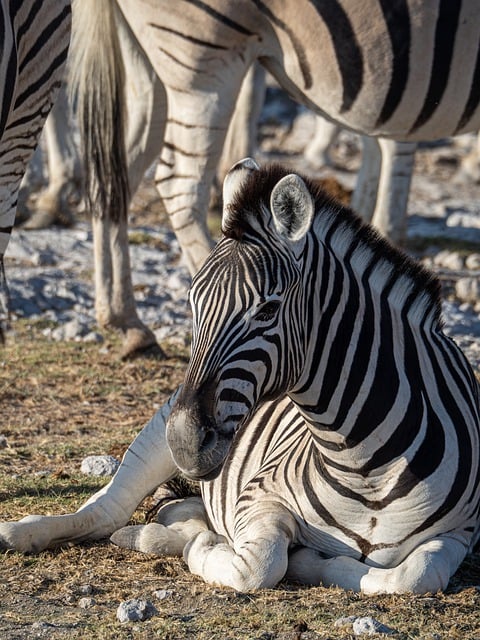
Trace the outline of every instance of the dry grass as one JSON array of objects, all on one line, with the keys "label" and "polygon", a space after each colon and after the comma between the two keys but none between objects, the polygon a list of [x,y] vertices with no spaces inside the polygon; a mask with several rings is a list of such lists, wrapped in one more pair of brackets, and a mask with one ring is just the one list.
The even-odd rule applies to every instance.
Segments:
[{"label": "dry grass", "polygon": [[[31,556],[8,552],[1,559],[0,604],[0,637],[10,640],[33,637],[99,639],[260,639],[353,639],[351,626],[334,627],[335,620],[345,615],[371,616],[398,630],[397,638],[471,640],[480,638],[480,573],[480,556],[466,560],[447,593],[430,597],[398,596],[369,597],[336,589],[300,588],[290,584],[248,595],[208,586],[188,572],[181,559],[161,559],[119,549],[106,542],[72,546]],[[113,336],[107,352],[99,351],[98,346],[73,343],[51,343],[42,337],[38,327],[19,326],[18,336],[11,337],[0,362],[1,433],[8,438],[8,448],[0,449],[0,519],[16,519],[30,513],[62,513],[74,510],[104,482],[79,474],[81,460],[87,454],[108,453],[120,456],[135,434],[183,377],[186,355],[170,345],[162,345],[171,356],[167,361],[141,360],[127,364],[114,357],[119,344]],[[146,622],[121,624],[114,617],[120,601],[140,596],[153,601],[159,613]],[[90,585],[94,604],[88,608],[79,607],[86,585]],[[153,593],[156,588],[173,591],[165,600],[155,600]],[[135,521],[144,521],[148,502],[135,513]]]}]

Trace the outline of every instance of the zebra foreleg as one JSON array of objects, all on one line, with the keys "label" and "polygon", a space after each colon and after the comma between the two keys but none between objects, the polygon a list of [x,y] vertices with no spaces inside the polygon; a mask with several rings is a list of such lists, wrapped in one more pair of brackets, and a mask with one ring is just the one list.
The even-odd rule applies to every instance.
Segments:
[{"label": "zebra foreleg", "polygon": [[261,588],[273,587],[284,577],[288,563],[288,548],[294,538],[295,524],[293,517],[283,508],[275,508],[266,519],[257,513],[257,517],[250,520],[250,524],[243,528],[241,539],[235,539],[232,547],[224,537],[211,531],[202,532],[185,546],[183,554],[191,572],[202,577],[206,582],[230,587],[241,592],[246,592]]},{"label": "zebra foreleg", "polygon": [[171,404],[175,399],[175,393],[166,404],[158,411],[135,439],[127,451],[117,472],[108,485],[93,495],[76,513],[57,516],[28,516],[17,522],[8,522],[0,523],[0,550],[11,549],[23,552],[38,552],[45,548],[57,546],[63,543],[104,538],[126,524],[140,502],[158,486],[175,476],[177,471],[165,439],[165,422],[170,412]]},{"label": "zebra foreleg", "polygon": [[390,568],[372,567],[351,557],[341,556],[325,559],[312,549],[303,548],[290,556],[287,574],[288,579],[310,585],[338,586],[347,590],[360,591],[368,594],[381,593],[433,593],[446,588],[451,577],[464,558],[468,550],[468,544],[462,536],[449,533],[432,539],[422,544],[415,549],[397,566]]},{"label": "zebra foreleg", "polygon": [[160,509],[157,518],[158,522],[141,525],[124,527],[115,532],[111,537],[112,542],[121,547],[128,548],[143,552],[164,556],[181,556],[186,544],[201,532],[208,530],[207,518],[202,499],[198,496],[169,503]]}]

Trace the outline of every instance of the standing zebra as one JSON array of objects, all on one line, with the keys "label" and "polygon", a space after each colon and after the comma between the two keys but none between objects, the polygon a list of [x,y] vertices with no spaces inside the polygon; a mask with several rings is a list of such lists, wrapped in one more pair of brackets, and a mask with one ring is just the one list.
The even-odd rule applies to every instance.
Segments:
[{"label": "standing zebra", "polygon": [[15,3],[0,0],[0,91],[0,227],[0,286],[6,288],[2,281],[3,259],[14,223],[19,187],[27,165],[37,145],[43,125],[50,110],[61,83],[64,64],[66,60],[70,35],[70,2],[66,0],[31,0]]},{"label": "standing zebra", "polygon": [[191,571],[210,581],[242,591],[274,585],[285,576],[305,583],[331,585],[368,592],[434,592],[443,588],[480,535],[480,426],[478,383],[458,346],[441,332],[439,281],[365,226],[351,211],[333,203],[309,181],[278,167],[261,170],[250,158],[231,169],[224,183],[223,237],[193,281],[191,295],[194,320],[192,352],[184,383],[133,442],[113,480],[74,514],[57,517],[35,516],[0,525],[2,546],[31,552],[62,541],[102,537],[126,523],[137,503],[158,484],[174,476],[178,469],[201,482],[203,503],[196,497],[160,511],[160,522],[121,529],[111,538],[120,545],[162,554],[183,552]]},{"label": "standing zebra", "polygon": [[[130,60],[145,67],[145,76],[159,78],[146,96],[135,100],[137,123],[145,106],[142,146],[147,152],[137,154],[137,165],[150,166],[164,141],[155,180],[192,275],[203,264],[213,244],[205,222],[211,185],[240,88],[250,66],[258,60],[296,100],[338,124],[355,131],[378,138],[383,160],[380,171],[377,146],[369,145],[373,171],[365,176],[356,206],[395,242],[405,234],[405,215],[416,141],[437,139],[480,128],[480,14],[477,0],[363,0],[328,0],[288,2],[284,0],[180,0],[176,3],[165,0],[82,0],[74,5],[74,16],[78,18],[74,48],[75,83],[81,100],[80,118],[91,156],[103,161],[89,164],[89,183],[100,196],[108,195],[92,208],[101,214],[94,222],[95,245],[106,252],[96,283],[98,290],[113,282],[102,298],[108,302],[97,309],[98,322],[137,332],[138,345],[149,346],[152,335],[144,336],[136,311],[127,258],[119,258],[118,245],[127,253],[126,211],[121,210],[128,201],[125,182],[109,187],[111,179],[120,175],[125,158],[111,158],[105,150],[122,139],[121,102],[122,56],[112,53],[119,29],[128,81]],[[94,137],[97,128],[90,118],[98,113],[112,128],[102,129],[100,139]],[[100,170],[102,190],[96,189],[95,170]],[[102,20],[108,12],[114,19]]]}]

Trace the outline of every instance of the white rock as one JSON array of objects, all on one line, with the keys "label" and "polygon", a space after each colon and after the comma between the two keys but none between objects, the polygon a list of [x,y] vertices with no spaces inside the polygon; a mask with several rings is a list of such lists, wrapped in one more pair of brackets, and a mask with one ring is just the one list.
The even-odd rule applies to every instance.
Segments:
[{"label": "white rock", "polygon": [[455,294],[459,301],[474,304],[480,300],[480,279],[473,277],[463,277],[456,282],[455,289]]},{"label": "white rock", "polygon": [[398,632],[383,624],[371,617],[357,617],[353,623],[353,633],[356,635],[373,635],[380,634],[391,635]]},{"label": "white rock", "polygon": [[448,218],[446,222],[448,227],[459,227],[480,228],[480,215],[475,212],[453,212]]},{"label": "white rock", "polygon": [[440,267],[445,268],[456,271],[464,269],[464,259],[459,253],[454,251],[442,250],[433,258],[434,265]]},{"label": "white rock", "polygon": [[83,459],[81,466],[81,472],[87,475],[98,476],[112,476],[116,471],[120,463],[117,459],[112,456],[106,455],[92,455]]},{"label": "white rock", "polygon": [[117,609],[116,616],[119,621],[123,623],[130,621],[144,621],[158,613],[156,609],[150,601],[139,599],[133,599],[120,603]]},{"label": "white rock", "polygon": [[96,602],[94,598],[90,597],[82,597],[78,602],[78,606],[81,608],[86,609],[90,608],[96,604]]},{"label": "white rock", "polygon": [[472,253],[466,257],[465,264],[466,268],[470,270],[476,270],[480,269],[480,253]]},{"label": "white rock", "polygon": [[82,341],[88,343],[95,343],[100,344],[104,342],[104,338],[103,337],[100,333],[93,331],[92,331],[88,333],[83,337]]},{"label": "white rock", "polygon": [[167,598],[169,598],[173,596],[174,592],[173,590],[159,589],[160,590],[155,590],[153,593],[154,597],[159,600],[163,600]]}]

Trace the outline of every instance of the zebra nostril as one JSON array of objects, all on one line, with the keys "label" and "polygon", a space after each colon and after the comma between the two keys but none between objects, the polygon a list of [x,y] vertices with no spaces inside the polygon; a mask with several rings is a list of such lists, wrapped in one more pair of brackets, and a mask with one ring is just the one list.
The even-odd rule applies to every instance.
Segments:
[{"label": "zebra nostril", "polygon": [[212,449],[215,445],[217,441],[217,436],[216,432],[212,429],[208,429],[205,434],[200,448],[201,452]]}]

